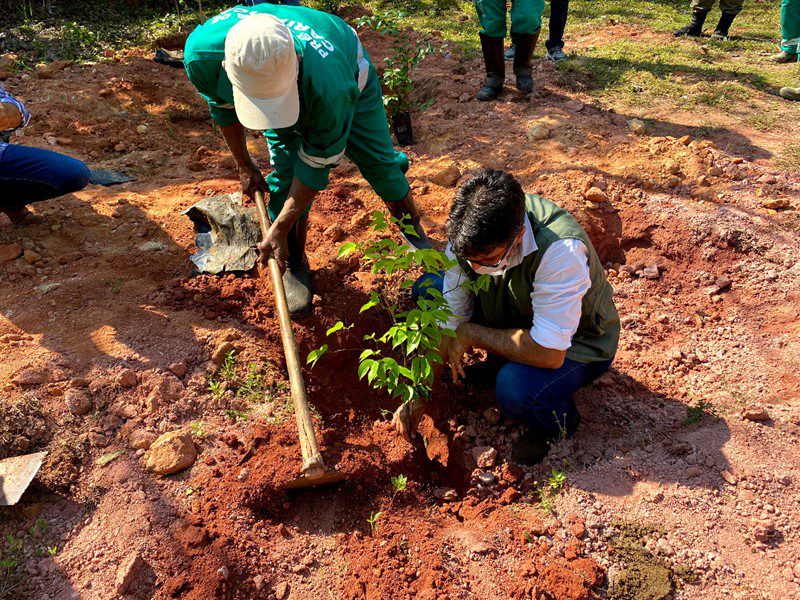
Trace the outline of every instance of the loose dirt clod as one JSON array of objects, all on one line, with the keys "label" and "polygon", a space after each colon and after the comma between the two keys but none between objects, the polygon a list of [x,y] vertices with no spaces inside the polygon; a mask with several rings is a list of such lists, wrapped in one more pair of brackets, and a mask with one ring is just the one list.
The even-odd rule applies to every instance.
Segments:
[{"label": "loose dirt clod", "polygon": [[192,466],[196,460],[197,456],[196,448],[190,432],[179,430],[163,434],[152,443],[147,453],[146,464],[147,469],[159,475],[167,475],[172,474]]}]

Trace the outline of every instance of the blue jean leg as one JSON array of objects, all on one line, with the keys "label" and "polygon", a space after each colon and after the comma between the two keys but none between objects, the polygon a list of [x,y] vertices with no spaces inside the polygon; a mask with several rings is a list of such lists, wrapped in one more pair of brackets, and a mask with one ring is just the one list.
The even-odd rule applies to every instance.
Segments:
[{"label": "blue jean leg", "polygon": [[500,369],[496,381],[496,397],[504,413],[511,418],[524,424],[544,439],[559,439],[563,433],[570,437],[578,427],[579,415],[573,399],[574,394],[578,389],[594,380],[610,367],[612,360],[592,363],[582,363],[565,358],[564,364],[559,369],[550,369],[535,367],[510,361]]},{"label": "blue jean leg", "polygon": [[431,296],[426,291],[430,289],[434,289],[442,293],[443,289],[444,279],[442,273],[425,273],[416,279],[412,288],[412,298],[415,303],[420,298],[431,300]]},{"label": "blue jean leg", "polygon": [[83,162],[62,154],[43,149],[9,144],[0,155],[0,209],[17,210],[30,203],[46,200],[83,189],[89,183],[90,171]]}]

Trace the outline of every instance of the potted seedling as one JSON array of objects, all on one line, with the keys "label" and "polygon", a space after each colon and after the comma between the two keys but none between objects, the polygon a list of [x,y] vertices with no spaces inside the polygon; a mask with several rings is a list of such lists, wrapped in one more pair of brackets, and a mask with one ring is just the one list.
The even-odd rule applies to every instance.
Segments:
[{"label": "potted seedling", "polygon": [[390,54],[385,60],[386,66],[381,77],[385,91],[384,104],[389,115],[396,140],[401,145],[410,145],[414,143],[411,111],[417,109],[422,110],[432,104],[433,100],[421,102],[412,99],[413,85],[410,72],[427,56],[435,51],[430,43],[420,39],[413,39],[407,32],[408,30],[400,28],[400,21],[405,17],[405,13],[395,10],[391,10],[359,18],[357,24],[359,28],[371,27],[380,34],[392,38],[392,46]]}]

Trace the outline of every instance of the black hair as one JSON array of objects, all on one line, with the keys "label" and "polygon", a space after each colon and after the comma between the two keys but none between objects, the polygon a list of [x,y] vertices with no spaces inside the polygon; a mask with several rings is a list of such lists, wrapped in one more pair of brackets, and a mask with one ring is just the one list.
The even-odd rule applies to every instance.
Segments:
[{"label": "black hair", "polygon": [[460,257],[480,255],[510,243],[524,225],[525,195],[520,183],[510,174],[504,171],[488,169],[481,171],[460,186],[453,202],[447,222],[448,237],[454,253]]}]

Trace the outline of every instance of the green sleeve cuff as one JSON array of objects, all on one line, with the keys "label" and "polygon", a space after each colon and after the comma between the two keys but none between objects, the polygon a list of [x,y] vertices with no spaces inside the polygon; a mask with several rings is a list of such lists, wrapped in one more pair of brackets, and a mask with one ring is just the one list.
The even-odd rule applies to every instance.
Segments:
[{"label": "green sleeve cuff", "polygon": [[226,109],[213,106],[209,106],[211,118],[221,127],[232,125],[238,122],[234,109]]},{"label": "green sleeve cuff", "polygon": [[330,167],[316,168],[309,165],[297,156],[294,167],[294,175],[297,179],[310,188],[316,191],[320,191],[325,190],[329,182]]}]

